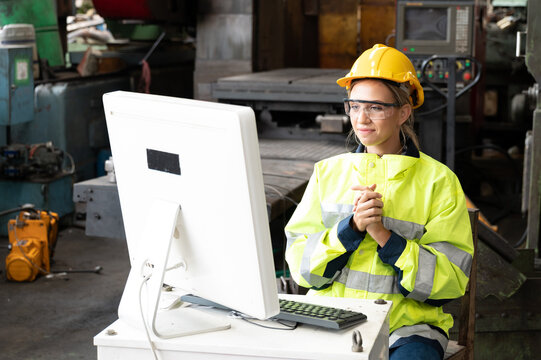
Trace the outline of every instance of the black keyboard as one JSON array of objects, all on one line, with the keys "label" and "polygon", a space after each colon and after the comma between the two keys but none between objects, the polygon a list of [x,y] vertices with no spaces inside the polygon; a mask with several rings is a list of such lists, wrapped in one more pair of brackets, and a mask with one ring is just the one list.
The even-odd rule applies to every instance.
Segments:
[{"label": "black keyboard", "polygon": [[335,329],[342,329],[359,323],[366,320],[367,316],[362,313],[349,310],[345,310],[327,306],[323,306],[288,300],[280,299],[280,313],[273,318],[277,319],[309,324],[317,326]]},{"label": "black keyboard", "polygon": [[[367,316],[363,313],[326,306],[322,306],[295,301],[280,299],[280,313],[272,318],[272,319],[289,321],[313,325],[315,326],[333,329],[343,329],[354,325],[366,320]],[[180,300],[204,306],[211,306],[227,310],[232,310],[221,305],[197,296],[191,295],[183,295]]]}]

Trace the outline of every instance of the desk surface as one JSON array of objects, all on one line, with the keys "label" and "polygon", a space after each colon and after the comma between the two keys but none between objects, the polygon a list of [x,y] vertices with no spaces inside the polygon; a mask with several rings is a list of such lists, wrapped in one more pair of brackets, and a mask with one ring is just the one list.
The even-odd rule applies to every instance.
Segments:
[{"label": "desk surface", "polygon": [[[391,303],[381,305],[375,304],[373,300],[364,300],[280,294],[280,297],[317,304],[350,309],[363,312],[369,317],[367,321],[351,328],[337,331],[320,328],[308,325],[301,325],[295,330],[275,330],[267,329],[250,324],[240,319],[231,319],[231,329],[165,340],[152,337],[162,360],[178,358],[181,353],[183,359],[217,359],[245,357],[263,359],[327,359],[331,358],[350,359],[386,359],[388,355],[388,334],[389,330],[388,315]],[[118,320],[94,337],[94,343],[98,349],[98,359],[151,359],[152,356],[143,330],[137,330]],[[352,352],[352,334],[355,329],[359,330],[363,339],[363,352]],[[228,312],[215,309],[200,308],[198,310],[226,317]],[[270,323],[269,326],[280,326],[275,323]],[[114,335],[107,335],[113,331]]]}]

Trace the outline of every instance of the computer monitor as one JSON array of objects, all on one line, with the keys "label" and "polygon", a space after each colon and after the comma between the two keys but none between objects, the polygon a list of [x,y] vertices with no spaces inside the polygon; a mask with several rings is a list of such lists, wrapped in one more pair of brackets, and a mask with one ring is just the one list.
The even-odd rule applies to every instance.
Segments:
[{"label": "computer monitor", "polygon": [[164,296],[162,289],[164,284],[207,299],[260,319],[272,317],[279,312],[279,305],[262,172],[254,113],[251,108],[247,107],[120,91],[104,94],[103,101],[131,265],[131,269],[119,308],[119,318],[135,326],[151,325],[156,336],[166,338],[228,328],[226,316],[203,318],[204,314],[196,309],[182,308],[163,314],[159,308]]},{"label": "computer monitor", "polygon": [[424,1],[416,2],[400,0],[397,3],[396,38],[396,48],[402,51],[408,56],[423,55],[471,55],[473,50],[473,1]]}]

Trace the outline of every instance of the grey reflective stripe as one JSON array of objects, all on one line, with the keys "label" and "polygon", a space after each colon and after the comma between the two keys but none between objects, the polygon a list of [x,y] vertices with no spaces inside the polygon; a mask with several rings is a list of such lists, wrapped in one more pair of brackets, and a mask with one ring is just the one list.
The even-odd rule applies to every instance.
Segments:
[{"label": "grey reflective stripe", "polygon": [[[382,217],[382,224],[388,229],[393,231],[406,239],[420,239],[426,231],[424,225],[412,222],[386,217]],[[323,224],[326,228],[330,228],[343,219],[351,215],[353,211],[353,204],[320,203]]]},{"label": "grey reflective stripe", "polygon": [[422,337],[438,341],[442,347],[444,352],[446,349],[448,344],[448,340],[443,334],[426,324],[417,324],[419,325],[405,326],[400,328],[396,330],[390,335],[389,340],[389,346],[392,346],[398,339],[415,335],[422,336]]},{"label": "grey reflective stripe", "polygon": [[428,298],[432,290],[435,272],[436,262],[436,256],[421,246],[419,246],[419,250],[417,271],[414,288],[406,297],[423,302]]},{"label": "grey reflective stripe", "polygon": [[469,277],[471,269],[472,261],[472,255],[471,255],[465,251],[460,249],[453,245],[446,242],[437,242],[435,243],[425,244],[432,247],[438,251],[446,255],[450,262],[457,266],[463,271],[465,275]]},{"label": "grey reflective stripe", "polygon": [[371,293],[388,294],[400,294],[397,282],[397,275],[378,275],[349,269],[346,266],[336,281],[343,284],[350,289],[366,291]]},{"label": "grey reflective stripe", "polygon": [[343,219],[351,215],[353,210],[353,204],[344,204],[324,203],[320,203],[322,218],[323,223],[326,228],[330,228]]},{"label": "grey reflective stripe", "polygon": [[319,243],[320,237],[327,231],[322,231],[317,233],[308,235],[305,247],[302,258],[300,269],[301,276],[311,285],[318,288],[324,285],[333,281],[338,274],[338,271],[332,279],[327,278],[317,275],[311,273],[310,269],[311,257],[316,248]]},{"label": "grey reflective stripe", "polygon": [[388,217],[382,217],[382,222],[385,228],[393,231],[399,235],[406,239],[419,239],[423,236],[426,231],[424,225],[412,222],[401,220],[396,219]]},{"label": "grey reflective stripe", "polygon": [[300,233],[296,233],[287,231],[285,231],[286,238],[287,240],[286,249],[289,249],[293,243],[296,239],[297,238],[304,235],[305,234]]},{"label": "grey reflective stripe", "polygon": [[345,265],[341,272],[340,276],[335,281],[345,285],[347,281],[347,277],[348,279],[350,269],[346,266]]}]

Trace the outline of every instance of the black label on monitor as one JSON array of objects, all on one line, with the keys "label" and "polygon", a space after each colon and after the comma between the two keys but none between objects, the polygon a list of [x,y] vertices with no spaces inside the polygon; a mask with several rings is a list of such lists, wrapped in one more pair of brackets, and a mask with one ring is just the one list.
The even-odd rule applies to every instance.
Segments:
[{"label": "black label on monitor", "polygon": [[147,164],[149,169],[155,170],[178,175],[181,175],[179,156],[178,154],[169,153],[155,150],[151,149],[147,149]]}]

